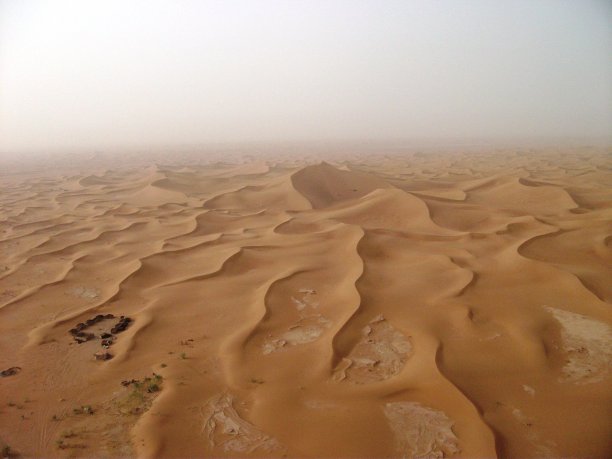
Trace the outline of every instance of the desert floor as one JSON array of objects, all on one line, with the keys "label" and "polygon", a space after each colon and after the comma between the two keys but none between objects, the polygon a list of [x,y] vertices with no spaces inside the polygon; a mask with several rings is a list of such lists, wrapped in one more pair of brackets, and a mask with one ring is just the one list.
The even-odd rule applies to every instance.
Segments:
[{"label": "desert floor", "polygon": [[611,457],[612,449],[612,151],[584,148],[565,150],[339,155],[329,157],[237,156],[229,160],[163,157],[147,160],[133,157],[2,167],[0,173],[0,371],[0,439],[15,455],[45,457],[173,456],[358,457]]}]

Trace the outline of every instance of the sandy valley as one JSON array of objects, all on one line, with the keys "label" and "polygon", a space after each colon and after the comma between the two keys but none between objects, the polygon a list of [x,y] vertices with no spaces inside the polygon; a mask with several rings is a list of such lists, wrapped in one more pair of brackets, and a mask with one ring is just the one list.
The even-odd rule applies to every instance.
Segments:
[{"label": "sandy valley", "polygon": [[0,440],[11,454],[27,457],[238,457],[603,457],[612,455],[612,151],[591,148],[568,150],[522,150],[364,155],[238,157],[227,160],[101,160],[52,166],[2,167],[0,177]]}]

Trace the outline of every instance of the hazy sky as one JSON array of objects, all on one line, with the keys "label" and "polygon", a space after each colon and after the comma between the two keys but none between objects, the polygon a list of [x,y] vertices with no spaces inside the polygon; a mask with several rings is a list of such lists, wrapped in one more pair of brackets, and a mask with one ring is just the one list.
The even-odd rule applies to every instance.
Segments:
[{"label": "hazy sky", "polygon": [[612,0],[568,0],[338,1],[151,1],[70,1],[0,0],[0,151],[15,152],[28,149],[103,148],[118,145],[164,145],[215,142],[392,139],[603,137],[612,135]]}]

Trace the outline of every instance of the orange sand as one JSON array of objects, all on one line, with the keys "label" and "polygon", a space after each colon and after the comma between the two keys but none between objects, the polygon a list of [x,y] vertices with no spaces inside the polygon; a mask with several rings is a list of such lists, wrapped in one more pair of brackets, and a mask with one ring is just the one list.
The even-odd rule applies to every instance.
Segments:
[{"label": "orange sand", "polygon": [[[612,164],[610,151],[585,149],[570,151],[506,151],[475,153],[338,156],[326,163],[312,156],[297,160],[280,155],[253,162],[238,158],[226,163],[195,160],[135,161],[120,167],[101,160],[59,166],[3,167],[0,173],[0,370],[19,366],[18,374],[0,378],[0,439],[19,455],[53,457],[159,456],[426,457],[598,457],[611,456],[612,416]],[[98,314],[126,315],[135,320],[108,349],[111,360],[95,361],[93,354],[102,350],[99,338],[77,345],[68,330]],[[89,328],[96,336],[112,326],[112,319]],[[140,388],[120,381],[153,377]]]}]

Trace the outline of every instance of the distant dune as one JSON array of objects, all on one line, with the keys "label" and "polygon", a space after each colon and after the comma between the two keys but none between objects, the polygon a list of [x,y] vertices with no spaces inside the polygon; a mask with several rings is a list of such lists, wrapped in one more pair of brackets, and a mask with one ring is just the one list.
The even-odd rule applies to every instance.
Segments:
[{"label": "distant dune", "polygon": [[143,158],[120,167],[102,161],[0,173],[0,444],[25,457],[611,457],[612,428],[612,158],[610,150],[583,149],[572,152],[532,151],[354,156],[296,159],[279,155],[256,162],[148,161]]}]

